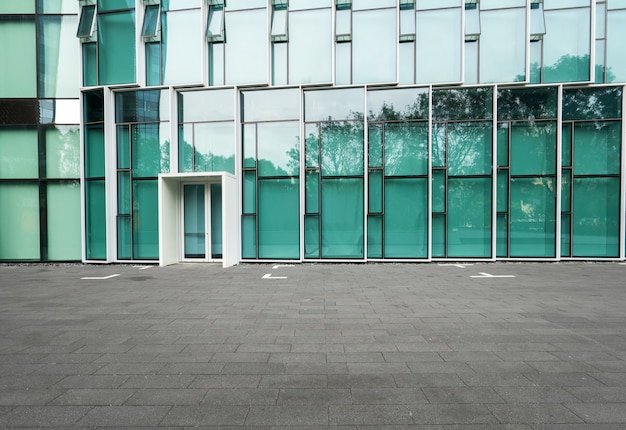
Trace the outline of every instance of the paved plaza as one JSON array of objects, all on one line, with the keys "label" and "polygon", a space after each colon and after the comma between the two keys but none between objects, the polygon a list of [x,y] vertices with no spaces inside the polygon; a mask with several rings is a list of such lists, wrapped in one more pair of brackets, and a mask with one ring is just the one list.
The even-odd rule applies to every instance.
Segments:
[{"label": "paved plaza", "polygon": [[626,428],[626,264],[578,263],[370,264],[303,264],[299,265],[247,264],[225,269],[218,265],[186,264],[166,267],[121,265],[0,265],[0,428],[195,428],[292,429],[548,430],[622,430]]}]

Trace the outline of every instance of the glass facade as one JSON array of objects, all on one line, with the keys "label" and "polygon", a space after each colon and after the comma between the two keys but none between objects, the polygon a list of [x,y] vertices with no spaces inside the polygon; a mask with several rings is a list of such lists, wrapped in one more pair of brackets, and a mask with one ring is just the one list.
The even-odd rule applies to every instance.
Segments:
[{"label": "glass facade", "polygon": [[[208,0],[45,0],[0,1],[0,40],[20,43],[0,43],[0,261],[159,261],[161,238],[159,184],[163,177],[196,178],[176,191],[180,213],[176,218],[181,258],[222,257],[225,240],[236,249],[238,261],[368,261],[625,259],[626,178],[623,164],[626,2],[607,0],[383,0]],[[237,208],[235,235],[222,230],[222,218],[231,203]],[[206,178],[234,178],[237,188],[198,180]]]}]

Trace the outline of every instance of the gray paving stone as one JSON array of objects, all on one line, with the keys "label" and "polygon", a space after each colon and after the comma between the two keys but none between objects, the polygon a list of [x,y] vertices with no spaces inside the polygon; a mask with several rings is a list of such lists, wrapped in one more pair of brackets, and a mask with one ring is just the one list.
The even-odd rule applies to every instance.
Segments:
[{"label": "gray paving stone", "polygon": [[422,388],[423,392],[430,403],[445,403],[449,404],[458,403],[504,403],[502,397],[490,387],[431,387],[427,388]]},{"label": "gray paving stone", "polygon": [[327,388],[327,375],[266,375],[261,378],[261,381],[258,387],[265,388]]},{"label": "gray paving stone", "polygon": [[138,375],[136,376],[132,376],[122,384],[120,388],[128,389],[147,388],[161,388],[165,389],[170,388],[187,388],[196,377],[193,375]]},{"label": "gray paving stone", "polygon": [[417,388],[351,388],[352,400],[354,404],[393,404],[397,405],[404,404],[406,405],[422,403],[426,403],[427,401],[423,391]]},{"label": "gray paving stone", "polygon": [[323,405],[303,406],[292,405],[288,406],[252,406],[245,421],[246,426],[251,425],[293,426],[312,425],[327,425],[329,422],[327,406]]},{"label": "gray paving stone", "polygon": [[329,408],[329,421],[331,425],[367,425],[390,424],[401,424],[399,425],[413,424],[413,414],[409,407],[400,405],[331,405]]},{"label": "gray paving stone", "polygon": [[261,380],[261,376],[253,375],[198,375],[188,388],[254,388],[258,387]]},{"label": "gray paving stone", "polygon": [[61,395],[49,402],[49,405],[103,406],[112,405],[122,405],[134,392],[134,390],[104,389],[71,389],[66,391]]},{"label": "gray paving stone", "polygon": [[174,406],[160,423],[160,425],[167,426],[186,426],[195,428],[201,426],[239,426],[243,425],[249,410],[248,406],[214,406],[204,405],[202,406]]},{"label": "gray paving stone", "polygon": [[417,405],[411,407],[413,418],[416,423],[433,424],[493,424],[499,422],[484,405],[474,404],[439,404],[437,405]]},{"label": "gray paving stone", "polygon": [[626,387],[569,387],[565,389],[574,396],[581,402],[586,403],[626,403]]},{"label": "gray paving stone", "polygon": [[402,388],[413,387],[448,387],[465,386],[465,384],[461,378],[456,374],[444,373],[414,373],[412,374],[406,374],[394,375],[395,381],[398,387]]},{"label": "gray paving stone", "polygon": [[328,388],[381,388],[386,387],[391,388],[396,387],[395,379],[392,375],[362,374],[352,374],[348,375],[340,374],[328,376],[327,384]]},{"label": "gray paving stone", "polygon": [[576,414],[572,413],[570,409],[558,404],[550,404],[546,405],[530,404],[494,404],[486,405],[489,409],[498,419],[502,423],[547,423],[572,424],[584,422]]},{"label": "gray paving stone", "polygon": [[53,388],[66,389],[110,389],[119,387],[131,376],[125,375],[121,376],[115,375],[71,375],[64,378],[55,384]]},{"label": "gray paving stone", "polygon": [[87,407],[77,406],[20,406],[12,409],[6,413],[0,416],[0,427],[4,428],[23,427],[55,427],[68,428],[81,419],[91,408],[91,406]]},{"label": "gray paving stone", "polygon": [[44,405],[64,393],[64,390],[56,389],[12,389],[8,390],[0,390],[0,406],[39,406]]},{"label": "gray paving stone", "polygon": [[595,403],[572,403],[564,405],[572,411],[586,422],[591,423],[622,423],[626,426],[626,403],[609,403],[605,404]]},{"label": "gray paving stone", "polygon": [[495,391],[508,403],[540,403],[544,404],[551,403],[557,403],[576,402],[577,398],[562,388],[554,387],[494,387]]},{"label": "gray paving stone", "polygon": [[349,404],[352,402],[350,390],[344,389],[306,388],[308,389],[280,389],[280,390],[277,402],[278,405],[300,405],[323,404]]},{"label": "gray paving stone", "polygon": [[199,375],[220,374],[224,368],[224,364],[206,363],[197,363],[168,363],[158,371],[159,374],[168,375]]},{"label": "gray paving stone", "polygon": [[203,400],[207,390],[203,389],[140,389],[133,390],[134,394],[130,398],[126,400],[124,404],[128,406],[164,406],[168,405],[172,406],[185,405],[199,405]]},{"label": "gray paving stone", "polygon": [[146,426],[158,426],[161,421],[169,411],[170,406],[95,406],[76,424],[80,426],[119,427]]}]

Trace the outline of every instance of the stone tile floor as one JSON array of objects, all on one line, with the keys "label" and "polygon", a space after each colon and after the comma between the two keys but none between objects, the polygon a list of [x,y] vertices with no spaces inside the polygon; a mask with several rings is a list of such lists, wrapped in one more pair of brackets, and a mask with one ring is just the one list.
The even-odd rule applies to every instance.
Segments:
[{"label": "stone tile floor", "polygon": [[[290,267],[250,263],[227,269],[214,265],[188,264],[160,268],[125,265],[0,265],[0,428],[166,428],[327,429],[518,430],[621,430],[626,429],[626,266],[620,263],[368,264],[303,264]],[[114,276],[106,279],[80,279]]]}]

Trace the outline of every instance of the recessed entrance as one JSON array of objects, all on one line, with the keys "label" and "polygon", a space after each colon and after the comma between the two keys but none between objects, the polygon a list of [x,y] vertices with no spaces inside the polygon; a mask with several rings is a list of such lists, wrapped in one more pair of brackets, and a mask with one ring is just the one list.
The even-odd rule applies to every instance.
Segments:
[{"label": "recessed entrance", "polygon": [[222,199],[221,184],[189,183],[182,183],[182,223],[183,231],[181,236],[183,240],[182,247],[184,260],[190,260],[216,261],[222,258]]},{"label": "recessed entrance", "polygon": [[182,262],[214,262],[221,261],[223,266],[227,267],[238,263],[240,254],[240,241],[238,219],[238,192],[237,181],[233,175],[223,172],[213,173],[159,174],[159,260],[161,266]]}]

